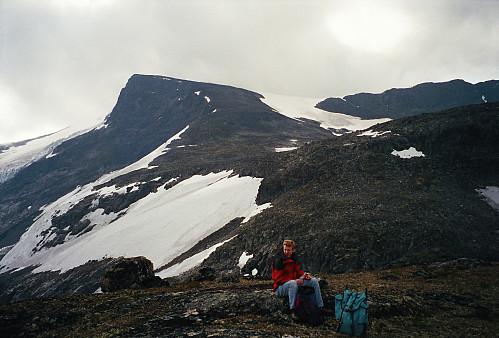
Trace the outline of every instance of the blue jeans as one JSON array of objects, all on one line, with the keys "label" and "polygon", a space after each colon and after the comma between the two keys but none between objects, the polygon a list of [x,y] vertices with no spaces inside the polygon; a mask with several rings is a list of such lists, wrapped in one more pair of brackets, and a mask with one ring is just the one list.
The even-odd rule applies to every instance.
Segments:
[{"label": "blue jeans", "polygon": [[[295,280],[291,280],[281,285],[275,290],[275,294],[280,297],[284,297],[289,296],[289,301],[290,309],[294,309],[296,304],[296,300],[298,288],[298,284]],[[303,286],[310,286],[314,288],[315,292],[315,296],[318,306],[319,307],[323,307],[323,302],[320,290],[319,284],[316,278],[313,277],[309,280],[304,279]]]}]

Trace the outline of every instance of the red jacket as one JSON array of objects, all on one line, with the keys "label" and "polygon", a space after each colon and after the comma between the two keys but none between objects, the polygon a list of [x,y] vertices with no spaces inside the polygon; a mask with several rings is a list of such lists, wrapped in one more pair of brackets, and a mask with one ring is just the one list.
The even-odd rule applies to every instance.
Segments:
[{"label": "red jacket", "polygon": [[271,266],[272,274],[272,279],[274,280],[273,291],[274,291],[281,285],[290,280],[296,279],[300,277],[304,274],[299,265],[297,260],[297,256],[294,252],[290,258],[286,257],[282,252],[274,261]]}]

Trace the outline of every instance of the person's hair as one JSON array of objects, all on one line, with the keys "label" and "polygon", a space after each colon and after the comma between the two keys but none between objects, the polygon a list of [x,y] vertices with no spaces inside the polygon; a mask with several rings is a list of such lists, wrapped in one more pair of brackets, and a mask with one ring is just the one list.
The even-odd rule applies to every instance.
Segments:
[{"label": "person's hair", "polygon": [[291,246],[293,250],[294,248],[295,250],[295,242],[292,240],[284,240],[283,242],[283,246]]}]

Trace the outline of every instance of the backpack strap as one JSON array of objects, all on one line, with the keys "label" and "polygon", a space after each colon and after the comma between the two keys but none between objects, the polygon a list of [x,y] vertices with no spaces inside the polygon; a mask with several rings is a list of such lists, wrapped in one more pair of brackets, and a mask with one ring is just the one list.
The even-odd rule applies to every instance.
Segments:
[{"label": "backpack strap", "polygon": [[[351,310],[353,309],[350,309],[351,319],[351,334],[354,335],[355,335],[355,331],[354,318],[354,312],[356,312]],[[355,305],[355,300],[356,300],[359,294],[357,293],[356,292],[354,299],[352,303],[352,308],[354,303]]]},{"label": "backpack strap", "polygon": [[[340,322],[337,329],[337,332],[339,332],[342,324],[343,324],[343,316],[346,306],[347,305],[343,306],[342,305],[342,310],[340,316]],[[345,304],[347,303],[349,299],[352,294],[353,293],[350,293],[347,298],[345,302]],[[343,300],[344,294],[342,296],[342,303],[343,305]],[[348,289],[349,288],[345,289],[348,290]]]}]

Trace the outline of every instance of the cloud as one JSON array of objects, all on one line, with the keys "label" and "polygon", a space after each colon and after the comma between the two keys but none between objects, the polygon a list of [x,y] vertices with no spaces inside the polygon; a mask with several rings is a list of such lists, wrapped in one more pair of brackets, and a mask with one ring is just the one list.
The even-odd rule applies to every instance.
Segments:
[{"label": "cloud", "polygon": [[[72,125],[92,125],[109,113],[116,102],[120,90],[133,73],[154,74],[232,85],[258,91],[290,95],[315,97],[342,96],[359,92],[380,92],[395,87],[409,87],[422,82],[435,82],[461,78],[472,83],[499,78],[499,36],[493,33],[499,31],[499,3],[495,1],[376,1],[374,7],[372,1],[247,1],[215,0],[211,1],[107,0],[26,0],[10,1],[0,0],[0,143],[31,137]],[[338,35],[342,27],[354,22],[359,26],[367,21],[367,25],[356,31],[356,35]],[[390,30],[394,30],[393,41],[387,40]],[[390,43],[379,50],[375,47]]]}]

